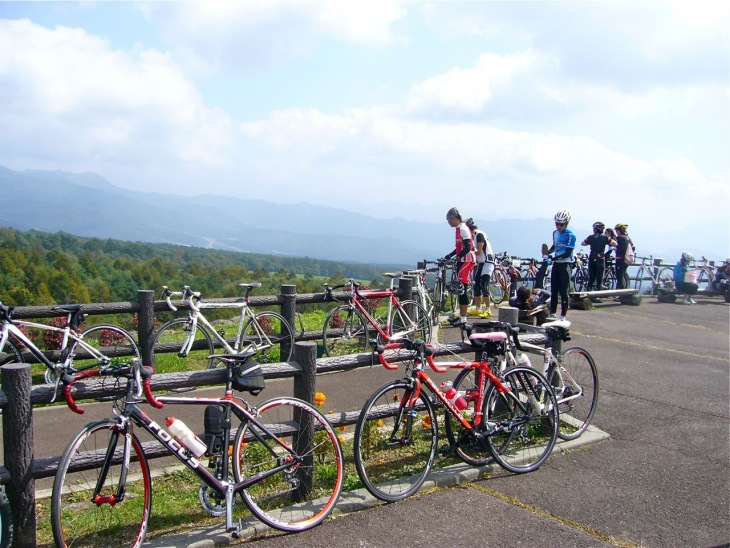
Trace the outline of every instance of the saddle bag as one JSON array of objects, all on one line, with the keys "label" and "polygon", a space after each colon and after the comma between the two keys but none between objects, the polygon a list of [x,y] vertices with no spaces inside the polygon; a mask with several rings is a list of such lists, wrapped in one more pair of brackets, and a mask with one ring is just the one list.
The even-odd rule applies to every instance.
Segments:
[{"label": "saddle bag", "polygon": [[265,387],[263,372],[259,363],[252,359],[248,359],[234,366],[233,371],[232,385],[235,390],[243,392],[244,391],[256,395],[262,391]]}]

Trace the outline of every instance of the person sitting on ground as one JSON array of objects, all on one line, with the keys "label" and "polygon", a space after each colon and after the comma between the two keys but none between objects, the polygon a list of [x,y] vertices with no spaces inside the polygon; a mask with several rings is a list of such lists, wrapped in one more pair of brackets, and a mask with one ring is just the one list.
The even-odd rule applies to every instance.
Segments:
[{"label": "person sitting on ground", "polygon": [[[540,288],[536,288],[531,291],[528,287],[523,285],[518,288],[515,296],[510,298],[509,303],[510,306],[524,311],[530,311],[542,305],[548,304],[550,300],[550,292]],[[548,320],[548,311],[545,309],[535,314],[537,326]]]},{"label": "person sitting on ground", "polygon": [[717,268],[712,284],[712,288],[716,291],[725,293],[725,302],[730,302],[730,258],[725,260],[724,264]]},{"label": "person sitting on ground", "polygon": [[673,275],[676,289],[678,293],[684,294],[683,304],[687,305],[696,303],[691,296],[697,293],[698,288],[698,284],[694,281],[693,276],[694,272],[690,270],[690,264],[694,259],[693,255],[687,251],[683,251],[680,260],[676,264],[673,271]]}]

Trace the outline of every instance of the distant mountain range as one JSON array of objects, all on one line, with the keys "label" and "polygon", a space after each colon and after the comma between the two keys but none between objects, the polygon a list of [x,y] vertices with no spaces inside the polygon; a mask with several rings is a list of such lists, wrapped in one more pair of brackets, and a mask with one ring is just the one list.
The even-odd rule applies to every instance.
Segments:
[{"label": "distant mountain range", "polygon": [[[398,218],[380,219],[339,209],[303,203],[282,205],[266,201],[204,195],[191,197],[131,191],[113,185],[100,176],[92,173],[77,174],[58,171],[27,170],[18,172],[0,166],[0,225],[22,230],[34,229],[47,232],[63,231],[80,236],[183,245],[224,250],[414,267],[422,259],[437,259],[453,249],[453,232],[441,219],[433,223],[409,221]],[[513,255],[538,257],[540,244],[549,237],[553,222],[545,218],[526,220],[502,220],[478,223],[489,236],[495,252],[507,250]],[[654,244],[653,248],[671,259],[682,249]],[[717,243],[715,254],[694,247],[693,252],[717,259],[718,250],[728,248],[727,241]],[[590,228],[573,227],[580,239],[590,233]],[[676,243],[668,233],[661,233],[656,240]],[[645,241],[640,243],[640,254],[649,253]]]}]

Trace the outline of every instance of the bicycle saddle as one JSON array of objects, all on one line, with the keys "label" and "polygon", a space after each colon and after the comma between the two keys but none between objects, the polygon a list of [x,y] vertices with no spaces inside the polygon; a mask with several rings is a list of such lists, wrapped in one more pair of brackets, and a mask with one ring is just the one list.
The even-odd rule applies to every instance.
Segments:
[{"label": "bicycle saddle", "polygon": [[262,284],[258,282],[253,282],[255,283],[242,283],[238,284],[239,289],[240,288],[244,288],[251,289],[258,288],[262,286]]}]

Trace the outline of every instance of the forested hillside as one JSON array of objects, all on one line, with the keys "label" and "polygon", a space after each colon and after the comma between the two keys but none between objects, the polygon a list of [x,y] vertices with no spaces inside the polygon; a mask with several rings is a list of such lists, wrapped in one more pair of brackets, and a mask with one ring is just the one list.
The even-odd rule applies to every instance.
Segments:
[{"label": "forested hillside", "polygon": [[306,258],[290,258],[214,250],[165,244],[153,244],[94,238],[84,238],[61,232],[52,234],[38,231],[23,232],[0,227],[0,301],[12,305],[41,305],[94,302],[112,302],[134,300],[139,289],[150,289],[158,293],[164,284],[177,291],[185,284],[208,297],[237,296],[237,284],[243,282],[261,282],[264,286],[255,293],[261,295],[278,293],[281,284],[296,284],[298,293],[321,292],[324,277],[336,282],[344,277],[371,281],[372,285],[382,285],[382,266],[354,264]]}]

